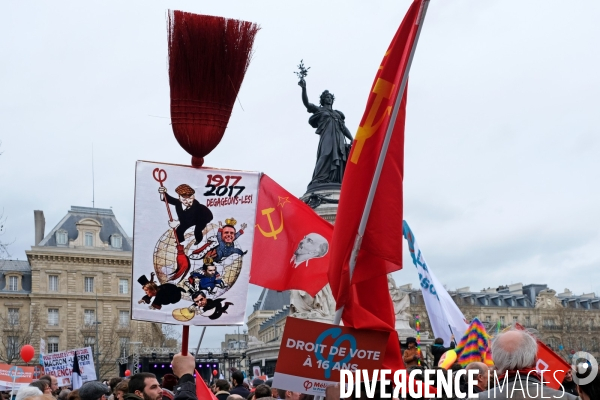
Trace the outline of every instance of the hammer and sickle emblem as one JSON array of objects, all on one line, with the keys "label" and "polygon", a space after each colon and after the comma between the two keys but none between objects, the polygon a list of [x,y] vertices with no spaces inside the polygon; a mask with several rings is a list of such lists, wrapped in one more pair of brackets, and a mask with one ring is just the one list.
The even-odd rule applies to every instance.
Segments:
[{"label": "hammer and sickle emblem", "polygon": [[266,232],[261,228],[259,224],[256,224],[256,226],[262,235],[266,237],[271,237],[275,240],[277,240],[277,235],[281,233],[284,227],[284,222],[283,218],[282,211],[280,211],[280,217],[281,221],[280,225],[276,230],[275,228],[270,214],[275,211],[275,208],[269,208],[261,210],[262,215],[266,215],[270,227],[270,231]]},{"label": "hammer and sickle emblem", "polygon": [[376,117],[383,99],[389,99],[393,90],[395,85],[381,78],[378,78],[372,91],[376,96],[370,108],[364,125],[358,128],[355,140],[354,149],[350,161],[355,164],[357,164],[366,140],[370,138],[378,129],[386,117],[391,114],[392,105],[386,107],[379,121],[375,122],[375,117]]}]

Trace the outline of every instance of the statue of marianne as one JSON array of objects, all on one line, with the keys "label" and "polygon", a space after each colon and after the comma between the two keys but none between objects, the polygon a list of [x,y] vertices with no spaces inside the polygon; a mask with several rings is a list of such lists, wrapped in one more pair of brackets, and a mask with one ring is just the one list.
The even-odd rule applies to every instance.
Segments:
[{"label": "statue of marianne", "polygon": [[335,98],[333,94],[326,90],[320,95],[320,106],[309,103],[307,93],[305,79],[301,78],[298,84],[302,89],[302,101],[308,112],[313,114],[309,119],[309,124],[316,129],[316,134],[320,135],[320,139],[317,154],[317,159],[312,179],[310,185],[322,183],[339,183],[341,184],[351,145],[346,143],[346,137],[352,143],[353,137],[345,125],[345,116],[341,111],[335,110],[332,107]]}]

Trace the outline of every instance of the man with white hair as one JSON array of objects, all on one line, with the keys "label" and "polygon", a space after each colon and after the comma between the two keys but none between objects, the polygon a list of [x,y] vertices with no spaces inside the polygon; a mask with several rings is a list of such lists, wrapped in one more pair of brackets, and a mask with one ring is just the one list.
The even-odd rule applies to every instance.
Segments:
[{"label": "man with white hair", "polygon": [[[492,343],[492,353],[497,375],[490,373],[490,389],[479,394],[479,399],[543,399],[551,399],[574,400],[578,398],[561,390],[554,390],[541,383],[542,378],[536,370],[537,341],[528,332],[520,330],[511,330],[497,336]],[[548,371],[543,376],[544,383],[553,379],[552,373]]]},{"label": "man with white hair", "polygon": [[34,397],[43,395],[42,391],[39,388],[31,386],[22,386],[17,392],[15,400],[23,400],[30,397]]}]

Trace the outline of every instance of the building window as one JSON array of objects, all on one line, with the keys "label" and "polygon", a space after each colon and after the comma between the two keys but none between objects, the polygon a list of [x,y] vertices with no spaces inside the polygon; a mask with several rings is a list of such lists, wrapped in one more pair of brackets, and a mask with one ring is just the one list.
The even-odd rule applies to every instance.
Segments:
[{"label": "building window", "polygon": [[491,322],[491,316],[487,315],[485,317],[485,321],[487,322]]},{"label": "building window", "polygon": [[110,239],[111,245],[111,247],[120,249],[122,246],[122,237],[119,235],[111,235]]},{"label": "building window", "polygon": [[555,324],[555,320],[552,318],[544,318],[543,321],[543,326],[547,327],[556,325]]},{"label": "building window", "polygon": [[119,294],[128,294],[128,279],[119,279]]},{"label": "building window", "polygon": [[84,291],[90,293],[94,292],[94,277],[85,277],[84,280]]},{"label": "building window", "polygon": [[88,309],[84,310],[84,325],[88,326],[93,325],[95,324],[96,320],[95,314],[95,310],[91,309]]},{"label": "building window", "polygon": [[57,292],[58,290],[58,275],[49,275],[48,278],[48,283],[49,291]]},{"label": "building window", "polygon": [[85,232],[85,246],[89,247],[93,247],[94,245],[94,240],[93,233],[89,232]]},{"label": "building window", "polygon": [[525,318],[525,322],[526,326],[531,326],[531,321],[529,316],[526,316]]},{"label": "building window", "polygon": [[19,325],[19,309],[17,308],[8,308],[8,324],[11,326],[15,326]]},{"label": "building window", "polygon": [[68,241],[68,237],[67,232],[63,230],[60,230],[56,232],[56,241],[57,245],[67,245]]},{"label": "building window", "polygon": [[514,316],[512,317],[513,325],[517,323],[518,321],[518,316]]},{"label": "building window", "polygon": [[58,326],[59,324],[59,310],[57,309],[48,309],[48,325],[51,326]]},{"label": "building window", "polygon": [[18,277],[16,276],[11,276],[9,277],[9,281],[8,290],[11,291],[18,291]]},{"label": "building window", "polygon": [[57,336],[49,336],[47,342],[48,349],[47,347],[48,354],[49,353],[55,353],[59,351],[59,337]]},{"label": "building window", "polygon": [[500,319],[500,323],[503,327],[505,324],[505,316],[501,316],[499,317]]},{"label": "building window", "polygon": [[10,359],[14,359],[19,357],[20,348],[19,343],[19,337],[17,336],[8,336],[7,339],[7,347],[6,349],[7,353],[7,357],[10,361]]},{"label": "building window", "polygon": [[84,339],[84,347],[91,347],[93,348],[95,344],[95,337],[93,336],[85,336]]},{"label": "building window", "polygon": [[127,357],[128,355],[129,342],[129,338],[125,337],[121,337],[120,340],[120,357]]},{"label": "building window", "polygon": [[129,325],[129,311],[127,310],[119,310],[119,324],[121,327],[125,327]]}]

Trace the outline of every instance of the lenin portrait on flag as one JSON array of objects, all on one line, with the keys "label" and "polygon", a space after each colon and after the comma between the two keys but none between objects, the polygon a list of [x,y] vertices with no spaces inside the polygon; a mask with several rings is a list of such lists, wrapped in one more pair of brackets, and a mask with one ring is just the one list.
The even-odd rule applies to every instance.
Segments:
[{"label": "lenin portrait on flag", "polygon": [[320,258],[326,255],[329,248],[329,244],[326,238],[319,234],[315,233],[308,233],[299,243],[290,262],[294,264],[294,268],[296,268],[305,261],[307,267],[309,260],[315,258]]}]

